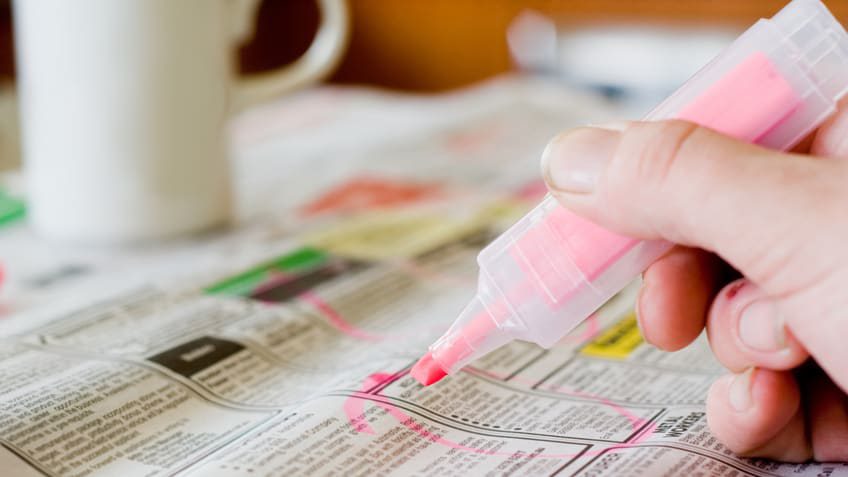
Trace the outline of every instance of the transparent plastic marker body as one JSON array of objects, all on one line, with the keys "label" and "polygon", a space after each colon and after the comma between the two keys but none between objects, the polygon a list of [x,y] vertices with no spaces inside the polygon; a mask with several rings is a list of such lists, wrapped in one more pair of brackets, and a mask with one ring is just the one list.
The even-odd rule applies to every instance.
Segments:
[{"label": "transparent plastic marker body", "polygon": [[[430,384],[512,340],[524,340],[549,348],[638,276],[673,245],[663,241],[642,241],[618,235],[566,211],[550,196],[482,251],[478,258],[480,270],[477,294],[450,328],[412,369],[412,375],[424,384]],[[681,119],[691,121],[745,141],[778,150],[790,149],[835,111],[836,103],[848,90],[848,35],[819,0],[795,0],[771,19],[759,21],[644,119]]]}]

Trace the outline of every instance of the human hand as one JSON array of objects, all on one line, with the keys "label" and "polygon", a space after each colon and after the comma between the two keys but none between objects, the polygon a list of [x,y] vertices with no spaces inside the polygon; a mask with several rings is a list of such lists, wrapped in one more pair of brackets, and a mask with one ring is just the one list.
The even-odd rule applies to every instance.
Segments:
[{"label": "human hand", "polygon": [[[555,137],[544,153],[543,170],[551,192],[566,207],[616,232],[644,239],[665,239],[679,244],[646,270],[637,306],[640,327],[646,340],[663,350],[677,350],[692,342],[705,327],[715,356],[733,373],[714,382],[707,400],[708,422],[715,435],[737,454],[789,461],[848,461],[848,353],[848,215],[848,106],[844,108],[792,155],[742,143],[688,123],[674,121],[651,123],[621,123],[603,127],[575,129]],[[737,270],[743,278],[728,278]]]}]

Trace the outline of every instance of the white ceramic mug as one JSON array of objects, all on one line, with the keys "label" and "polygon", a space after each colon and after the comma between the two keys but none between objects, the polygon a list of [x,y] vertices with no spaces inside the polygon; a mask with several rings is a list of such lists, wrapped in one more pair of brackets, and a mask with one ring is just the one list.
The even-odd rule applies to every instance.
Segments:
[{"label": "white ceramic mug", "polygon": [[234,48],[251,35],[258,0],[16,0],[13,4],[21,115],[22,147],[31,221],[39,231],[50,238],[89,243],[123,243],[168,237],[225,224],[230,216],[230,187],[225,124],[233,111],[307,85],[327,75],[337,64],[349,36],[346,0],[317,0],[323,20],[311,48],[294,64],[266,74],[234,79]]}]

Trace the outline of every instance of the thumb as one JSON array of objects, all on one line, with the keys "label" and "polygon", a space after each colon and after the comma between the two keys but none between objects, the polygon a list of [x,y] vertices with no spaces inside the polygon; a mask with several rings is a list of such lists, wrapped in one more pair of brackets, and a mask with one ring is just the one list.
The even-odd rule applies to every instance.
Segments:
[{"label": "thumb", "polygon": [[618,123],[608,127],[575,129],[553,138],[543,155],[543,172],[553,195],[566,207],[614,231],[643,239],[662,239],[715,252],[762,287],[796,257],[795,253],[814,223],[804,226],[812,211],[822,207],[816,198],[827,197],[828,189],[821,179],[840,175],[827,173],[837,162],[811,160],[808,156],[784,154],[741,142],[685,121]]}]

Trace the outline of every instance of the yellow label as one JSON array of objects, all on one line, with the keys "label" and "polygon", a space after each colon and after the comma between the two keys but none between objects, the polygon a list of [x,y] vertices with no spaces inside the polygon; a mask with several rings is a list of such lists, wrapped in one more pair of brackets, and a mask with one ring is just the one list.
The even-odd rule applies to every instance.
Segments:
[{"label": "yellow label", "polygon": [[503,223],[505,228],[511,225],[528,212],[529,208],[526,203],[509,199],[500,199],[490,203],[478,213],[476,220],[485,224],[494,224]]},{"label": "yellow label", "polygon": [[339,221],[331,227],[305,237],[305,244],[345,257],[363,260],[385,260],[411,258],[441,245],[449,243],[490,227],[497,230],[507,227],[526,212],[528,204],[508,199],[496,199],[483,202],[459,203],[452,210],[439,208],[405,208],[362,213]]},{"label": "yellow label", "polygon": [[330,252],[340,256],[365,260],[379,260],[409,258],[461,237],[477,226],[431,214],[382,212],[378,214],[368,214],[349,219],[329,229],[313,234],[304,240],[307,244]]},{"label": "yellow label", "polygon": [[614,359],[626,359],[630,354],[634,350],[643,343],[638,327],[637,321],[634,313],[631,313],[623,319],[606,330],[599,336],[583,348],[580,352],[584,355],[601,358]]}]

